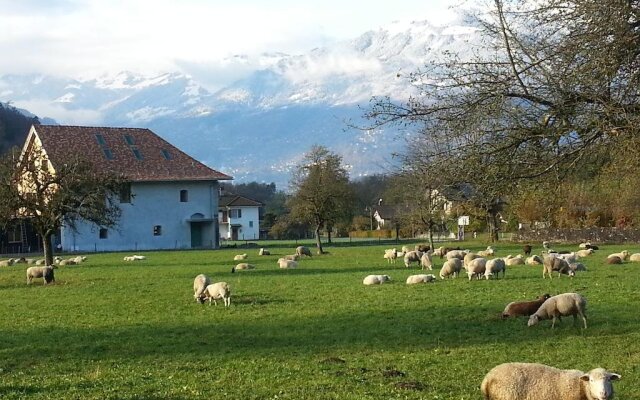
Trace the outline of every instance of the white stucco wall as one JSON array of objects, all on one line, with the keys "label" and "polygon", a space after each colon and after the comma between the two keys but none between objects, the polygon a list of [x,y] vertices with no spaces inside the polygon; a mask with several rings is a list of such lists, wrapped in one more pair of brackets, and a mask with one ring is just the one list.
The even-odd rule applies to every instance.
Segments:
[{"label": "white stucco wall", "polygon": [[[78,224],[78,233],[74,232],[67,228],[63,228],[61,238],[63,251],[110,251],[168,249],[184,249],[191,248],[191,224],[187,220],[197,213],[202,214],[205,219],[213,219],[213,222],[202,223],[202,247],[218,247],[216,240],[218,200],[218,182],[183,182],[131,183],[132,203],[121,203],[122,215],[118,226],[108,229],[107,238],[102,240],[99,236],[100,228],[92,224],[84,223]],[[180,190],[188,190],[188,202],[180,202]],[[155,237],[153,230],[156,225],[161,225],[161,235]]]},{"label": "white stucco wall", "polygon": [[[259,240],[259,207],[230,207],[229,210],[237,209],[241,209],[241,218],[231,218],[229,213],[228,223],[222,223],[222,212],[219,213],[220,233],[220,237],[224,239],[231,240],[232,234],[230,226],[234,224],[240,224],[241,226],[238,232],[238,240]],[[253,227],[250,227],[250,221],[253,221]]]}]

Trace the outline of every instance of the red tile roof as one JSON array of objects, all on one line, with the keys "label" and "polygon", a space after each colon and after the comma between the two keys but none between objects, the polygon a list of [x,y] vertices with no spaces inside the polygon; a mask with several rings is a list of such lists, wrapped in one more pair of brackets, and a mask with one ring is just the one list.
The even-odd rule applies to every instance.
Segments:
[{"label": "red tile roof", "polygon": [[219,207],[226,207],[237,206],[235,207],[244,206],[248,206],[259,207],[264,205],[259,202],[243,196],[237,195],[221,195],[219,198]]},{"label": "red tile roof", "polygon": [[191,157],[157,135],[149,129],[131,128],[95,127],[46,125],[35,125],[34,127],[53,166],[70,156],[81,155],[89,159],[97,168],[125,175],[130,181],[190,181],[213,180],[230,180],[232,177],[212,169]]}]

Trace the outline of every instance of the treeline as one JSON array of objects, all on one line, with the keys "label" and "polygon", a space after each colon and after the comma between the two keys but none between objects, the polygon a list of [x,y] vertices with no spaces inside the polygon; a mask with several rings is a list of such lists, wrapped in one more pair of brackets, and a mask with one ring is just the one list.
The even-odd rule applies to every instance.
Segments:
[{"label": "treeline", "polygon": [[13,147],[22,147],[30,128],[34,124],[40,124],[38,117],[27,117],[15,108],[9,105],[0,102],[0,154],[3,154]]}]

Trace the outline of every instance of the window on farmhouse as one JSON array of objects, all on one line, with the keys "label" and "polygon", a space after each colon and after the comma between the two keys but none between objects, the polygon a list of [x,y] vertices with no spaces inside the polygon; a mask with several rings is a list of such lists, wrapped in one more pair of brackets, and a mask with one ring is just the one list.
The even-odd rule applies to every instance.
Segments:
[{"label": "window on farmhouse", "polygon": [[129,135],[124,135],[125,142],[129,145],[134,145],[135,143],[133,137]]},{"label": "window on farmhouse", "polygon": [[188,202],[188,190],[180,190],[180,202]]},{"label": "window on farmhouse", "polygon": [[241,209],[231,209],[230,212],[230,218],[235,218],[235,219],[243,217],[242,216]]},{"label": "window on farmhouse", "polygon": [[249,227],[251,227],[252,229],[253,225],[253,221],[249,221]]},{"label": "window on farmhouse", "polygon": [[163,156],[166,160],[171,160],[172,158],[170,153],[166,149],[162,149],[161,152]]},{"label": "window on farmhouse", "polygon": [[126,183],[122,185],[120,192],[120,203],[131,203],[131,185],[128,183]]},{"label": "window on farmhouse", "polygon": [[153,235],[156,236],[160,236],[162,233],[162,229],[161,225],[155,225],[153,228]]},{"label": "window on farmhouse", "polygon": [[107,239],[108,237],[108,230],[105,228],[101,228],[99,231],[99,238],[102,239]]}]

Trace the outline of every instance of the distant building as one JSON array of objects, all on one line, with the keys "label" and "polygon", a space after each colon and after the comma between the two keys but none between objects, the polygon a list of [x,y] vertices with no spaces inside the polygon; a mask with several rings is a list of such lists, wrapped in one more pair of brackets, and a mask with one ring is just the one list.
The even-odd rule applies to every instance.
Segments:
[{"label": "distant building", "polygon": [[23,148],[23,153],[41,148],[54,174],[57,165],[71,155],[83,155],[97,168],[123,174],[129,181],[120,194],[119,198],[122,215],[118,225],[112,228],[100,227],[91,223],[79,221],[76,232],[64,225],[54,239],[53,248],[64,251],[97,251],[208,248],[219,247],[218,214],[218,195],[219,181],[233,179],[227,175],[210,168],[184,153],[148,129],[124,128],[33,125]]},{"label": "distant building", "polygon": [[221,240],[256,240],[260,239],[259,217],[259,208],[264,205],[259,202],[243,196],[222,194],[219,198],[218,213],[218,221]]}]

